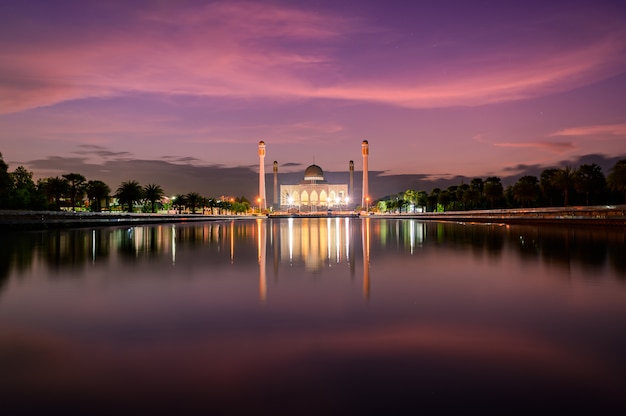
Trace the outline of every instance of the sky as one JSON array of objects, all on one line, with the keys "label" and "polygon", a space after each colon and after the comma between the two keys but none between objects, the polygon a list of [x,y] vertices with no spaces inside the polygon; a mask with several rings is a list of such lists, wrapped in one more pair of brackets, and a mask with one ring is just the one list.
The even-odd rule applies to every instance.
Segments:
[{"label": "sky", "polygon": [[114,191],[123,180],[160,184],[168,194],[198,192],[206,196],[241,195],[254,199],[258,193],[258,141],[265,140],[269,195],[273,160],[278,161],[280,182],[300,180],[307,165],[318,163],[331,178],[346,180],[349,160],[354,160],[356,173],[362,169],[361,141],[368,140],[370,189],[373,198],[410,189],[430,191],[434,185],[459,184],[465,178],[499,176],[510,181],[526,173],[539,174],[542,169],[595,161],[607,171],[617,159],[626,158],[626,8],[617,1],[383,1],[351,0],[316,1],[90,0],[1,0],[0,5],[0,150],[11,171],[22,164],[38,178],[77,172],[92,180],[104,180]]}]

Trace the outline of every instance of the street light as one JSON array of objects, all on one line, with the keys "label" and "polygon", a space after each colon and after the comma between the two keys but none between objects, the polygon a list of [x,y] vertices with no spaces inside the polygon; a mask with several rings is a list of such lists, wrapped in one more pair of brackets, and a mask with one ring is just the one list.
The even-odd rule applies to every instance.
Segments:
[{"label": "street light", "polygon": [[259,198],[261,197],[257,198],[257,200],[259,208],[259,213],[261,213],[261,198]]},{"label": "street light", "polygon": [[366,197],[366,214],[368,211],[369,202],[370,198],[368,197]]}]

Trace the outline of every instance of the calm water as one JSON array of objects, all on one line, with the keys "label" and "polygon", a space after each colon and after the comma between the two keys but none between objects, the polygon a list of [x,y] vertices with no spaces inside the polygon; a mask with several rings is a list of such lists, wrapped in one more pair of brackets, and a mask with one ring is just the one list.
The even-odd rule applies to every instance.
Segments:
[{"label": "calm water", "polygon": [[626,410],[626,235],[624,229],[555,228],[427,223],[402,219],[317,219],[251,220],[1,234],[0,269],[0,403],[13,414],[54,409],[83,414],[123,412],[278,414],[348,414],[360,411],[380,413],[403,409],[410,415],[421,411],[481,408],[504,414],[517,410]]}]

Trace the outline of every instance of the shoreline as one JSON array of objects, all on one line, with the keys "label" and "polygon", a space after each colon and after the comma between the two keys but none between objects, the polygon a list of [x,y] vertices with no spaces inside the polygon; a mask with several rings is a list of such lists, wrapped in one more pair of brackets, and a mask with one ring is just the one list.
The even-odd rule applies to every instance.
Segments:
[{"label": "shoreline", "polygon": [[99,212],[49,211],[0,211],[0,230],[39,230],[65,228],[94,227],[124,225],[138,225],[147,224],[216,221],[228,219],[238,220],[259,218],[259,216],[249,215],[213,215],[191,214],[175,214],[108,212]]},{"label": "shoreline", "polygon": [[269,215],[215,215],[193,214],[166,214],[110,212],[93,213],[89,212],[57,211],[0,211],[0,230],[33,230],[65,228],[152,224],[163,223],[177,223],[231,220],[265,219],[327,217],[410,219],[424,221],[492,223],[546,225],[568,225],[618,226],[626,227],[626,204],[609,206],[571,207],[515,209],[505,209],[416,213],[406,213],[384,214],[372,213],[368,214],[346,213],[292,214],[279,212]]}]

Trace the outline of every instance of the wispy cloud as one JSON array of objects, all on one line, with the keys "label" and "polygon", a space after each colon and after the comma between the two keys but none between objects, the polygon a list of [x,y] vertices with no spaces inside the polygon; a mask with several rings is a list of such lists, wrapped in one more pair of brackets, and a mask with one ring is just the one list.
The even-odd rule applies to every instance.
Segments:
[{"label": "wispy cloud", "polygon": [[568,128],[552,133],[551,136],[584,136],[605,137],[609,136],[613,137],[618,136],[626,137],[626,123],[621,124],[611,124],[601,125],[583,126]]},{"label": "wispy cloud", "polygon": [[[547,37],[540,53],[534,53],[534,44],[516,45],[519,53],[512,55],[503,41],[497,51],[477,46],[471,58],[460,49],[451,49],[448,55],[455,58],[439,58],[436,67],[464,68],[446,72],[437,72],[416,50],[389,52],[387,65],[368,71],[373,57],[353,46],[359,36],[385,30],[368,21],[351,16],[307,11],[293,7],[251,2],[216,2],[203,7],[130,13],[122,27],[84,26],[70,41],[67,36],[39,33],[39,38],[0,43],[0,113],[8,113],[89,97],[110,97],[139,92],[162,94],[244,98],[263,97],[270,99],[328,99],[372,102],[411,108],[425,108],[455,106],[474,106],[533,97],[552,92],[564,91],[614,75],[622,71],[626,60],[622,52],[626,36],[623,26],[608,20],[603,31],[592,31],[585,43],[564,45]],[[463,48],[452,43],[449,48]],[[397,68],[413,68],[401,72]]]},{"label": "wispy cloud", "polygon": [[522,142],[520,143],[495,143],[494,146],[501,147],[528,148],[535,148],[535,149],[547,151],[555,153],[562,153],[577,149],[577,147],[574,143],[570,142]]}]

